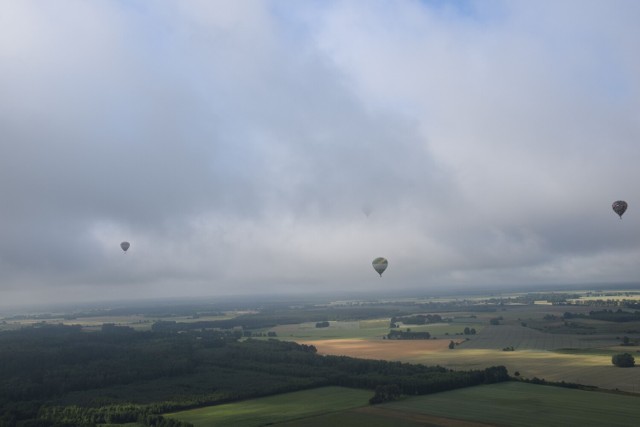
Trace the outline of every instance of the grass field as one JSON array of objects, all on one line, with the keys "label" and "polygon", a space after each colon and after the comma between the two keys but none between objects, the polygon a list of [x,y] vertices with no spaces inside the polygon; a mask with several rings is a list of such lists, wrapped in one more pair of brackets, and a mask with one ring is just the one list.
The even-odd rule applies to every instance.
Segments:
[{"label": "grass field", "polygon": [[331,321],[329,327],[320,328],[316,328],[315,322],[310,322],[298,324],[282,325],[269,329],[276,332],[279,338],[285,340],[325,339],[365,338],[381,338],[389,332],[389,318],[382,320],[354,321]]},{"label": "grass field", "polygon": [[318,427],[331,425],[355,427],[394,427],[439,426],[469,427],[486,426],[606,426],[610,427],[635,425],[640,416],[640,397],[598,392],[593,392],[514,382],[467,388],[430,395],[408,397],[399,401],[370,407],[367,402],[370,392],[336,387],[329,387],[292,393],[175,413],[165,416],[191,422],[197,427],[208,426],[227,426],[250,427],[272,424],[283,427]]},{"label": "grass field", "polygon": [[219,405],[168,414],[165,417],[178,419],[192,423],[197,427],[210,426],[248,427],[265,425],[336,412],[368,405],[368,401],[373,395],[372,391],[337,387],[325,387],[321,388],[283,394],[229,404]]},{"label": "grass field", "polygon": [[535,385],[512,382],[467,388],[425,396],[416,397],[383,405],[382,408],[404,412],[423,413],[436,416],[451,417],[492,424],[527,427],[548,426],[634,426],[640,419],[640,397],[597,392],[592,392],[555,387]]},{"label": "grass field", "polygon": [[[315,322],[287,325],[282,325],[269,329],[277,334],[278,338],[285,340],[341,339],[380,339],[389,333],[390,318],[358,321],[331,321],[329,327],[315,328]],[[465,322],[441,323],[422,325],[403,325],[399,330],[404,330],[408,328],[416,332],[428,331],[432,336],[440,338],[459,338],[465,327],[474,328],[478,331],[483,330],[483,325],[470,321]]]},{"label": "grass field", "polygon": [[329,426],[362,427],[475,427],[488,427],[488,424],[481,423],[435,416],[413,412],[396,411],[391,409],[383,409],[379,406],[368,406],[345,411],[322,415],[320,416],[275,424],[279,427],[325,427]]}]

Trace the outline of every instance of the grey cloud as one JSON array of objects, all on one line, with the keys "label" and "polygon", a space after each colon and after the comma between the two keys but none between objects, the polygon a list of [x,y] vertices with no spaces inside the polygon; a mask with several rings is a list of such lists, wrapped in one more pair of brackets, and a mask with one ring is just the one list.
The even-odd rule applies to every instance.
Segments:
[{"label": "grey cloud", "polygon": [[[386,282],[372,281],[371,258],[385,255],[391,263],[385,279],[398,287],[433,288],[450,284],[564,282],[630,279],[638,269],[628,256],[613,264],[614,255],[640,253],[635,224],[638,143],[637,107],[638,77],[636,5],[617,1],[612,7],[493,2],[474,3],[464,11],[414,2],[398,3],[374,2],[365,12],[357,3],[301,4],[285,8],[281,2],[171,2],[130,4],[69,2],[53,7],[31,1],[3,5],[0,21],[0,203],[0,282],[19,299],[48,295],[51,289],[76,289],[76,294],[106,298],[125,288],[132,296],[247,292],[257,289],[383,288]],[[631,207],[621,223],[610,210],[612,200],[627,198]],[[125,259],[118,246],[122,239],[133,242]],[[577,6],[582,12],[581,22],[572,15]]]}]

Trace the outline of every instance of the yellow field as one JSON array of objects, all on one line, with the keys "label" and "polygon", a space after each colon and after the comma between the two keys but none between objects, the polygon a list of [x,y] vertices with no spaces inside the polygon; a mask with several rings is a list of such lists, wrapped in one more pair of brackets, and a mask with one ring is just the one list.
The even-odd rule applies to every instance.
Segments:
[{"label": "yellow field", "polygon": [[356,339],[330,339],[328,340],[307,340],[298,342],[315,346],[320,354],[333,355],[344,355],[354,357],[420,363],[428,365],[438,365],[459,370],[478,369],[496,365],[504,365],[512,376],[517,371],[525,378],[537,377],[549,381],[564,381],[596,386],[607,389],[617,389],[625,391],[640,393],[640,367],[632,368],[618,368],[612,365],[610,356],[601,355],[565,354],[550,351],[530,350],[507,351],[483,349],[465,349],[458,347],[452,350],[448,349],[450,339],[434,340],[378,340]]}]

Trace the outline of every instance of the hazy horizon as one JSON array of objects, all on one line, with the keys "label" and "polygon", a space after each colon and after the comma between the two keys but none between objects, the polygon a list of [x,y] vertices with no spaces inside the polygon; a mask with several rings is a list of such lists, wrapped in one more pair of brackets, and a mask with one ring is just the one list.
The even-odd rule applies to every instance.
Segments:
[{"label": "hazy horizon", "polygon": [[353,301],[377,303],[381,301],[388,301],[410,299],[423,300],[438,300],[442,298],[458,298],[462,300],[477,297],[507,298],[511,296],[538,293],[566,293],[588,291],[614,292],[619,291],[640,291],[640,283],[630,283],[595,284],[537,285],[523,285],[508,287],[480,287],[476,286],[442,289],[436,292],[431,292],[420,289],[403,289],[368,291],[336,291],[296,293],[292,292],[240,294],[206,295],[191,297],[169,297],[155,298],[151,297],[110,299],[97,299],[81,301],[55,302],[48,303],[0,304],[0,317],[41,313],[63,313],[67,314],[100,310],[190,307],[225,307],[229,310],[252,306],[271,305],[322,304],[341,301]]}]

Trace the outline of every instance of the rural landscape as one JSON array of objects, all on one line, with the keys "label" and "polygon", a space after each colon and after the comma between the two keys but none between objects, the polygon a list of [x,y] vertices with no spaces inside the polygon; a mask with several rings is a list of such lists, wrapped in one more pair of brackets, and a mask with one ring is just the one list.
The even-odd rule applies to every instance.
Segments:
[{"label": "rural landscape", "polygon": [[640,0],[55,0],[0,0],[0,427],[628,427],[640,424]]},{"label": "rural landscape", "polygon": [[371,299],[346,299],[273,297],[231,298],[216,302],[152,302],[59,310],[6,314],[0,320],[0,424],[10,426],[259,426],[263,425],[304,426],[340,425],[409,426],[603,425],[624,427],[640,416],[640,368],[618,366],[612,362],[616,355],[640,356],[640,289],[601,289],[395,298],[389,295]]}]

